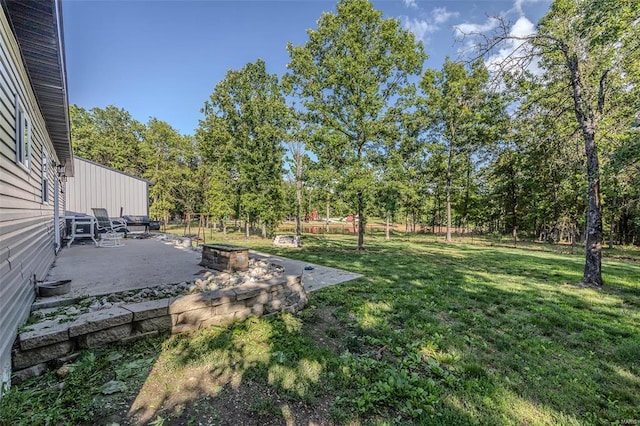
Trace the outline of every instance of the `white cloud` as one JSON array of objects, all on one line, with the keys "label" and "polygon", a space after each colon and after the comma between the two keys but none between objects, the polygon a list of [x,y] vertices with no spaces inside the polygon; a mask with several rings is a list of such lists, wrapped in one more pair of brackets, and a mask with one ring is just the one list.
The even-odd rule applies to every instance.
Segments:
[{"label": "white cloud", "polygon": [[532,56],[532,45],[523,39],[536,33],[536,26],[524,14],[523,7],[528,4],[550,1],[548,0],[513,0],[512,9],[500,11],[496,14],[500,18],[490,17],[481,23],[466,22],[454,26],[455,35],[461,45],[457,52],[464,58],[473,57],[478,54],[478,47],[487,41],[486,37],[492,37],[491,33],[516,12],[518,16],[517,20],[508,30],[508,35],[512,37],[504,41],[498,46],[486,57],[485,62],[488,68],[493,71],[520,73],[523,69],[537,75],[542,73],[539,60]]},{"label": "white cloud", "polygon": [[436,31],[438,27],[431,23],[425,20],[416,18],[411,18],[404,16],[402,18],[404,27],[410,31],[414,34],[417,40],[423,40],[426,34],[430,34]]},{"label": "white cloud", "polygon": [[490,31],[498,27],[500,21],[494,17],[489,17],[485,22],[480,24],[468,23],[464,23],[453,26],[457,36],[462,36],[470,34],[474,34],[483,33]]},{"label": "white cloud", "polygon": [[523,7],[524,4],[531,3],[536,3],[546,1],[551,1],[549,0],[514,0],[514,5],[513,9],[521,16],[524,16]]},{"label": "white cloud", "polygon": [[[507,61],[513,63],[519,63],[518,58],[523,58],[531,53],[526,40],[507,39],[497,52],[486,59],[486,64],[489,69],[496,69]],[[536,34],[536,29],[534,24],[525,16],[521,16],[508,31],[510,36],[522,38]],[[535,74],[540,74],[541,72],[538,61],[535,59],[528,63],[527,70]]]},{"label": "white cloud", "polygon": [[[441,24],[459,15],[457,12],[450,12],[444,7],[433,8],[430,15],[422,13],[420,18],[414,18],[406,16],[401,17],[404,27],[410,31],[415,35],[416,39],[425,41],[425,36],[433,33],[440,29]],[[411,3],[415,5],[415,0],[403,0],[406,4]]]},{"label": "white cloud", "polygon": [[404,3],[406,7],[411,8],[417,8],[417,5],[416,0],[403,0],[403,4]]},{"label": "white cloud", "polygon": [[446,22],[450,19],[459,16],[459,12],[450,12],[444,7],[438,7],[433,9],[431,13],[433,21],[436,25],[442,24]]},{"label": "white cloud", "polygon": [[532,35],[536,33],[536,29],[534,24],[527,18],[522,15],[515,23],[510,30],[510,35],[516,37],[524,37]]}]

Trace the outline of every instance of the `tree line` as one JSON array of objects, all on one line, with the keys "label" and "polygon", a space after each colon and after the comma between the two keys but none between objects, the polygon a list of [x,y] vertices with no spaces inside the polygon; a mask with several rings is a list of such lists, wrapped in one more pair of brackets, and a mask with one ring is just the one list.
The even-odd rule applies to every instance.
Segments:
[{"label": "tree line", "polygon": [[[298,233],[305,213],[318,210],[325,219],[353,214],[357,219],[358,249],[363,249],[367,218],[378,217],[388,224],[402,219],[412,231],[416,226],[446,229],[446,240],[451,242],[453,231],[495,233],[555,242],[585,243],[586,249],[584,284],[602,285],[600,266],[602,244],[640,243],[640,46],[640,3],[632,0],[555,0],[533,34],[523,37],[512,35],[504,22],[492,34],[462,34],[466,41],[475,42],[476,58],[459,62],[447,58],[441,69],[424,69],[425,47],[395,19],[387,19],[366,0],[340,0],[334,12],[323,14],[303,45],[287,45],[290,58],[287,71],[282,77],[268,72],[266,63],[260,59],[227,73],[205,103],[195,136],[184,136],[156,117],[142,125],[118,107],[85,109],[71,106],[72,139],[75,154],[152,181],[150,214],[159,219],[199,212],[223,223],[226,217],[241,220],[248,236],[251,227],[261,228],[263,236],[272,234],[285,217],[296,217]],[[513,53],[496,61],[495,53],[508,44]]]}]

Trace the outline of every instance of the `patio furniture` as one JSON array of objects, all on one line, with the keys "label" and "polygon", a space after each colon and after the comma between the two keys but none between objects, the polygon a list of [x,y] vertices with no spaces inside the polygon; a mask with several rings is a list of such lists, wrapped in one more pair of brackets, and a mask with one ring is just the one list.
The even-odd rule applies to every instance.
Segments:
[{"label": "patio furniture", "polygon": [[96,228],[100,235],[98,246],[101,247],[116,247],[124,245],[121,240],[126,234],[127,228],[126,223],[124,220],[117,218],[110,218],[106,209],[104,208],[91,208],[97,221]]},{"label": "patio furniture", "polygon": [[74,240],[82,238],[91,238],[96,246],[100,246],[98,242],[95,238],[95,231],[97,228],[97,222],[95,217],[83,215],[84,216],[66,215],[65,218],[67,226],[67,235],[69,239],[67,243],[67,247],[70,247]]},{"label": "patio furniture", "polygon": [[140,232],[146,234],[149,232],[150,225],[150,221],[148,216],[140,215],[125,215],[121,218],[126,222],[128,233]]}]

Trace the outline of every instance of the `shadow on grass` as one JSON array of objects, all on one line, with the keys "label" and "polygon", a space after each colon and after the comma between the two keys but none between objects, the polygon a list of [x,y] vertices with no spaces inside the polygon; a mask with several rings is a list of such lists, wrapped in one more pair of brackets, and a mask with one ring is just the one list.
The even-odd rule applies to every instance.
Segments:
[{"label": "shadow on grass", "polygon": [[[251,319],[227,328],[214,327],[189,335],[174,336],[164,343],[161,357],[133,404],[129,414],[139,423],[146,423],[160,413],[176,415],[175,407],[182,407],[204,397],[208,398],[209,408],[223,416],[222,424],[253,424],[259,417],[264,424],[288,416],[299,424],[303,419],[324,422],[329,419],[328,415],[319,416],[306,406],[317,401],[331,385],[323,376],[325,367],[332,355],[329,351],[317,348],[312,340],[301,333],[302,321],[291,314],[283,314],[276,317],[265,319]],[[181,388],[162,388],[173,375],[174,383],[183,383]],[[231,415],[226,408],[228,404],[235,405]]]},{"label": "shadow on grass", "polygon": [[[612,285],[600,291],[577,288],[566,283],[580,280],[582,265],[580,259],[544,253],[513,252],[509,250],[437,245],[425,247],[371,244],[365,255],[353,255],[358,260],[335,258],[333,265],[368,275],[357,283],[326,291],[318,295],[323,303],[340,306],[341,320],[353,328],[347,337],[349,349],[375,364],[386,363],[378,377],[398,375],[400,382],[413,374],[435,381],[435,387],[417,381],[409,387],[429,389],[436,398],[431,404],[419,403],[425,412],[435,412],[433,421],[444,418],[463,423],[467,420],[498,424],[506,422],[563,423],[614,422],[637,417],[639,374],[638,310],[639,288],[628,276],[640,276],[638,265],[605,262],[605,273]],[[399,411],[413,419],[411,407],[403,408],[402,401],[380,391],[381,381],[370,380],[358,387],[361,395],[382,394],[372,405],[356,399],[355,404],[365,404],[368,414],[382,401],[389,403],[389,412]],[[432,375],[434,361],[448,374]],[[399,390],[403,400],[408,396]]]},{"label": "shadow on grass", "polygon": [[358,422],[385,424],[601,424],[637,419],[640,396],[640,300],[639,285],[629,276],[640,276],[640,265],[605,261],[605,277],[612,285],[598,292],[565,284],[578,281],[582,271],[581,258],[553,254],[487,247],[370,240],[364,254],[354,250],[353,238],[321,237],[306,240],[304,248],[297,250],[275,249],[262,242],[249,242],[253,249],[364,274],[361,279],[310,294],[309,306],[296,316],[285,314],[269,318],[251,319],[227,328],[210,328],[191,335],[175,336],[158,343],[152,369],[146,373],[122,411],[117,403],[100,412],[100,419],[141,424],[161,420],[166,424],[210,423],[215,424],[322,424]]}]

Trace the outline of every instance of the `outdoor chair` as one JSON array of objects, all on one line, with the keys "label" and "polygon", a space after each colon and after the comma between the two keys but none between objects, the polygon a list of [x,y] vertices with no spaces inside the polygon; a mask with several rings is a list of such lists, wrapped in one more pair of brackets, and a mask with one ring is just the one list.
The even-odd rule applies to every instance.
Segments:
[{"label": "outdoor chair", "polygon": [[110,218],[106,209],[104,208],[92,208],[95,217],[97,222],[96,227],[97,231],[101,234],[99,239],[98,246],[101,247],[116,247],[125,245],[121,241],[124,236],[126,236],[127,228],[126,222],[122,219],[116,218]]}]

